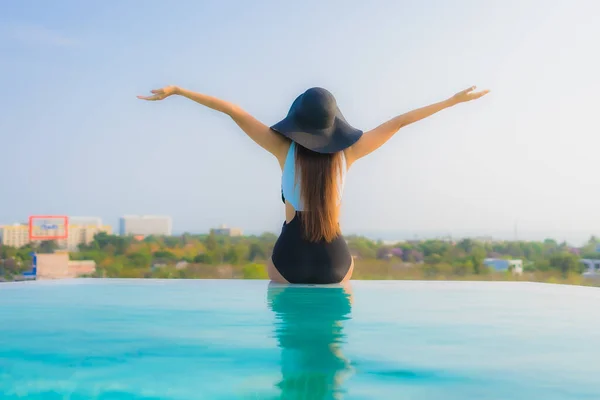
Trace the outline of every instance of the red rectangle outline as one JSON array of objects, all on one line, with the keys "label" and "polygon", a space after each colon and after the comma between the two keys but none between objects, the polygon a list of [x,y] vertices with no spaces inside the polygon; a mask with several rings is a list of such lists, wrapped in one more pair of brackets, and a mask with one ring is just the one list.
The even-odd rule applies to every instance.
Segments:
[{"label": "red rectangle outline", "polygon": [[[30,241],[37,240],[59,240],[68,238],[68,216],[44,215],[29,216],[29,237]],[[62,219],[65,227],[65,234],[58,236],[33,236],[33,221],[36,219],[43,219],[47,218]]]}]

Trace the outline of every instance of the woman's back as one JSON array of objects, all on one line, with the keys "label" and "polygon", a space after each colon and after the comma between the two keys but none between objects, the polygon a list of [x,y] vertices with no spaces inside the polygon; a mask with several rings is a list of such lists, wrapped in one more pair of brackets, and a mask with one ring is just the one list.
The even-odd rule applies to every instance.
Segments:
[{"label": "woman's back", "polygon": [[343,151],[330,154],[318,154],[291,141],[282,169],[282,199],[286,206],[286,221],[283,226],[281,234],[274,248],[272,260],[278,273],[288,282],[297,283],[335,283],[343,281],[352,265],[352,259],[345,240],[341,235],[339,224],[339,211],[346,175],[346,161]]},{"label": "woman's back", "polygon": [[307,237],[314,241],[325,239],[331,241],[339,234],[339,211],[345,183],[347,168],[345,156],[343,151],[331,154],[320,154],[304,148],[291,141],[283,166],[282,177],[282,199],[286,206],[286,220],[290,221],[299,211],[305,224],[305,232]]},{"label": "woman's back", "polygon": [[[302,183],[301,172],[298,167],[298,153],[305,153],[309,151],[300,147],[295,142],[291,142],[287,154],[284,164],[282,176],[282,194],[284,201],[288,201],[295,211],[305,211],[305,206],[302,197]],[[336,189],[338,206],[341,202],[346,177],[347,167],[345,155],[342,151],[331,155],[325,155],[334,158],[339,158],[340,165],[339,170],[334,172],[337,176]],[[325,161],[325,165],[319,165],[315,168],[327,167],[327,163],[332,162],[328,157]],[[324,157],[316,152],[315,157]],[[305,162],[313,162],[311,159]],[[310,185],[312,182],[308,182]]]}]

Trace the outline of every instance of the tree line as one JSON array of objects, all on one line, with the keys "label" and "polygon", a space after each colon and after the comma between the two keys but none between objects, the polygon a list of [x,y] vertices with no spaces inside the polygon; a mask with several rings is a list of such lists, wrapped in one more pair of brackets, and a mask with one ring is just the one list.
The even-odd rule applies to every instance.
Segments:
[{"label": "tree line", "polygon": [[[483,242],[465,238],[459,241],[439,240],[407,241],[391,245],[358,236],[347,236],[347,243],[355,259],[355,279],[519,279],[581,282],[581,273],[585,270],[580,258],[600,259],[600,241],[594,236],[581,248],[573,248],[567,244],[548,239],[542,242],[516,241]],[[79,246],[79,251],[71,253],[71,259],[95,260],[97,267],[94,277],[125,278],[267,278],[265,267],[278,236],[268,233],[257,236],[229,237],[212,234],[198,235],[187,234],[165,237],[149,236],[140,241],[132,237],[98,233],[90,244]],[[31,251],[50,253],[57,249],[55,242],[42,242],[36,246],[29,245],[19,249],[2,246],[0,250],[0,276],[14,276],[31,265]],[[520,259],[524,262],[524,277],[516,277],[509,273],[499,273],[484,264],[485,258]]]}]

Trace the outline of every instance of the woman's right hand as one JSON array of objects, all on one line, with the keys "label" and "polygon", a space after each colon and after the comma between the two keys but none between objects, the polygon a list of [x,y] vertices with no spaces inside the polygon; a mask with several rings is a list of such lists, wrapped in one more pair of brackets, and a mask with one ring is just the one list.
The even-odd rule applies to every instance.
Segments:
[{"label": "woman's right hand", "polygon": [[469,88],[455,94],[452,98],[453,102],[457,104],[481,98],[483,96],[490,92],[486,90],[475,92],[476,86],[473,86]]},{"label": "woman's right hand", "polygon": [[150,92],[154,94],[150,96],[136,96],[140,99],[149,101],[153,101],[162,100],[172,95],[176,94],[179,89],[177,86],[174,86],[170,85],[172,86],[167,86],[163,88],[154,90],[150,90],[152,91]]}]

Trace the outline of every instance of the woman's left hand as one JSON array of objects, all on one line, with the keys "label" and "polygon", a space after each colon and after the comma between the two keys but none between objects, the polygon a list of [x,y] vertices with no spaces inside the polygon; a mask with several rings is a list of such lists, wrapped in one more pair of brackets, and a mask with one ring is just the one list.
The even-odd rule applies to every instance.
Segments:
[{"label": "woman's left hand", "polygon": [[486,90],[475,92],[476,86],[473,86],[469,88],[455,94],[451,99],[456,103],[461,103],[471,101],[480,98],[489,93],[489,90]]},{"label": "woman's left hand", "polygon": [[177,94],[178,88],[177,86],[168,86],[160,89],[152,90],[150,92],[154,94],[150,96],[137,96],[137,98],[144,100],[153,101],[162,100],[172,95]]}]

